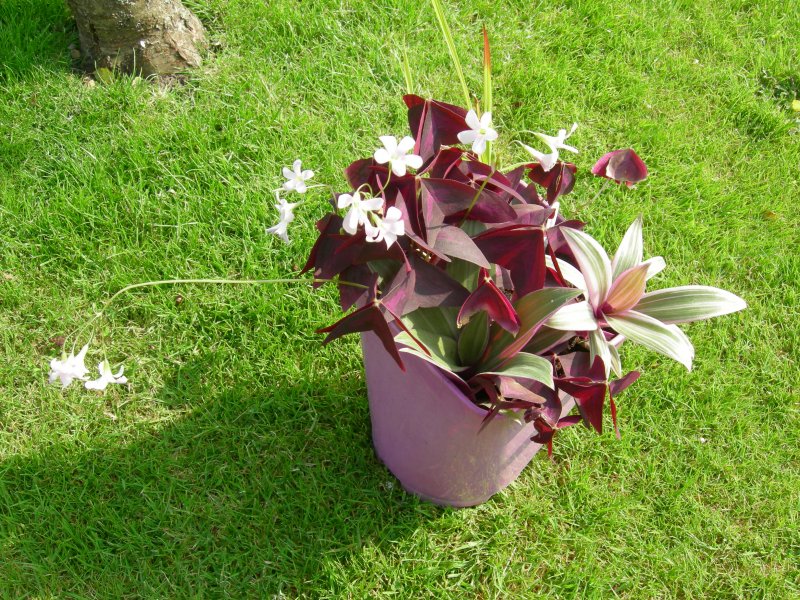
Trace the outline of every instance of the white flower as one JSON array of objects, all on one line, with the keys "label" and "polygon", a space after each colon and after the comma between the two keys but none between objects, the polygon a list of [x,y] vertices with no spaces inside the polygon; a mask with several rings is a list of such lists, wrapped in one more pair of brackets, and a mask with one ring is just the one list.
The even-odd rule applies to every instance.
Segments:
[{"label": "white flower", "polygon": [[301,160],[298,159],[294,161],[292,170],[285,166],[283,169],[283,175],[287,180],[283,185],[283,189],[290,191],[295,191],[301,194],[305,193],[307,189],[306,183],[305,182],[314,176],[314,172],[310,170],[301,170],[302,164]]},{"label": "white flower", "polygon": [[481,155],[486,151],[486,142],[490,142],[495,140],[499,137],[497,131],[491,127],[491,121],[492,117],[491,112],[486,112],[478,119],[476,112],[470,108],[466,116],[466,122],[470,129],[458,133],[458,138],[461,143],[466,144],[472,144],[472,149],[476,154]]},{"label": "white flower", "polygon": [[124,367],[121,365],[119,371],[114,375],[107,360],[105,360],[97,365],[100,376],[98,379],[86,382],[85,385],[86,389],[99,390],[105,390],[108,384],[112,383],[117,384],[123,384],[127,383],[127,378],[123,374]]},{"label": "white flower", "polygon": [[277,235],[288,244],[290,241],[287,234],[288,225],[295,219],[293,210],[299,203],[288,203],[282,198],[278,198],[279,203],[274,205],[279,211],[279,222],[274,226],[267,228],[266,232]]},{"label": "white flower", "polygon": [[378,210],[383,206],[383,199],[379,198],[371,198],[362,200],[360,192],[356,191],[352,194],[341,194],[338,198],[337,204],[339,209],[343,209],[349,207],[349,210],[344,218],[343,227],[346,232],[351,235],[355,234],[358,229],[359,225],[365,225],[369,231],[372,226],[369,221],[368,212]]},{"label": "white flower", "polygon": [[77,356],[72,351],[68,358],[64,353],[61,360],[53,359],[50,363],[49,383],[53,384],[56,380],[60,380],[63,389],[71,384],[74,379],[85,380],[85,376],[89,370],[85,367],[84,360],[88,347],[88,343],[80,351]]},{"label": "white flower", "polygon": [[391,168],[394,175],[401,177],[405,175],[408,167],[415,169],[419,169],[423,163],[422,157],[411,153],[414,147],[415,143],[413,138],[409,136],[404,137],[398,144],[396,137],[392,136],[381,136],[380,139],[385,147],[377,149],[374,154],[374,160],[379,164],[390,163]]},{"label": "white flower", "polygon": [[520,143],[541,165],[544,171],[546,172],[552,169],[559,159],[559,150],[563,149],[577,154],[578,150],[574,147],[564,143],[575,131],[578,126],[575,122],[569,132],[565,129],[560,129],[556,136],[551,136],[541,133],[533,132],[533,134],[546,144],[550,149],[550,153],[546,154],[524,144]]},{"label": "white flower", "polygon": [[401,211],[395,207],[389,207],[383,219],[375,227],[367,228],[367,242],[379,242],[385,240],[388,248],[390,248],[397,238],[404,235],[404,224]]}]

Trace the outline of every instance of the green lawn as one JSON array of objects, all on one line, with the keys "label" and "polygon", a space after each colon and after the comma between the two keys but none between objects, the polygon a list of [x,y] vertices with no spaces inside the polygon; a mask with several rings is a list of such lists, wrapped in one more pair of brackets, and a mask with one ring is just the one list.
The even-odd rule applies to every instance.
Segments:
[{"label": "green lawn", "polygon": [[[109,294],[132,282],[173,277],[283,277],[297,272],[314,240],[313,223],[326,209],[321,193],[299,210],[290,247],[263,231],[276,220],[271,191],[281,183],[280,168],[300,156],[322,181],[346,187],[340,171],[353,159],[371,154],[382,134],[405,132],[404,83],[397,56],[407,47],[417,93],[459,103],[462,95],[428,3],[399,0],[193,0],[189,3],[210,29],[214,54],[187,86],[167,89],[128,78],[91,86],[70,70],[69,45],[78,39],[61,0],[1,0],[0,5],[0,545],[0,597],[75,598],[301,597],[494,598],[797,598],[800,594],[800,229],[800,139],[789,103],[800,94],[800,3],[788,2],[655,0],[449,1],[447,5],[470,87],[481,91],[481,24],[490,29],[495,67],[495,116],[505,162],[520,160],[522,130],[552,131],[578,120],[579,183],[562,208],[588,222],[590,232],[612,249],[634,217],[644,214],[646,256],[663,255],[669,265],[658,286],[700,283],[727,288],[748,300],[748,311],[686,328],[698,349],[694,372],[638,348],[625,346],[624,364],[645,374],[619,401],[622,440],[573,427],[557,438],[553,462],[539,455],[515,484],[481,507],[456,511],[428,505],[405,493],[373,455],[360,350],[354,337],[322,349],[314,330],[339,318],[334,291],[292,287],[176,287],[135,291],[112,309],[97,335],[112,362],[124,361],[132,384],[97,395],[75,386],[63,392],[45,381],[57,338],[80,327]],[[632,145],[648,164],[652,177],[632,191],[615,187],[586,207],[603,182],[585,175],[603,151]],[[98,342],[87,364],[99,362]]]}]

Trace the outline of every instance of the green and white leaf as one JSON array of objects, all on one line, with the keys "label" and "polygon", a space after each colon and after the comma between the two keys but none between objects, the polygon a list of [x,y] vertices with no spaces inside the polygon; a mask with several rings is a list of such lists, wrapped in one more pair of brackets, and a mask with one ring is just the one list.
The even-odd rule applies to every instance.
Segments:
[{"label": "green and white leaf", "polygon": [[599,356],[604,363],[606,379],[607,378],[612,370],[617,377],[621,377],[621,367],[619,355],[616,348],[607,342],[602,331],[598,329],[589,333],[590,364],[593,364],[596,357]]},{"label": "green and white leaf", "polygon": [[[588,296],[586,285],[586,282],[581,272],[569,263],[563,260],[557,258],[558,268],[566,281],[575,287],[581,290]],[[546,266],[549,268],[555,269],[555,267],[552,259],[549,255],[545,257]]]},{"label": "green and white leaf", "polygon": [[446,263],[445,270],[449,276],[458,282],[468,290],[473,290],[477,287],[480,269],[481,268],[476,265],[459,258],[452,258],[450,263]]},{"label": "green and white leaf", "polygon": [[658,256],[648,259],[641,264],[648,264],[648,269],[646,279],[648,280],[656,275],[662,271],[666,267],[666,263],[663,257]]},{"label": "green and white leaf", "polygon": [[486,371],[485,374],[494,375],[501,375],[511,377],[520,378],[540,382],[554,390],[554,385],[552,375],[552,366],[550,362],[544,358],[524,352],[519,352],[500,366],[490,371]]},{"label": "green and white leaf", "polygon": [[552,329],[546,326],[542,326],[536,333],[528,344],[524,347],[524,351],[530,353],[539,355],[548,350],[556,345],[567,341],[575,334],[568,332]]},{"label": "green and white leaf", "polygon": [[489,339],[489,330],[488,315],[485,310],[480,312],[472,316],[467,324],[462,328],[458,337],[457,346],[458,354],[461,364],[466,365],[473,365],[480,359],[487,346]]},{"label": "green and white leaf", "polygon": [[677,326],[665,324],[647,315],[634,311],[628,311],[621,314],[612,316],[606,315],[606,320],[612,328],[632,341],[640,344],[649,349],[674,359],[684,365],[687,369],[691,370],[694,353],[694,349],[689,339]]},{"label": "green and white leaf", "polygon": [[[402,319],[404,324],[415,337],[410,336],[405,332],[398,333],[395,337],[396,343],[406,346],[399,351],[410,353],[451,372],[457,372],[465,369],[459,363],[456,339],[458,332],[455,322],[458,307],[432,307],[418,309],[406,315]],[[430,352],[430,356],[415,342],[414,337]]]},{"label": "green and white leaf", "polygon": [[612,281],[612,266],[607,254],[600,244],[590,236],[582,231],[565,227],[561,229],[573,253],[586,283],[589,299],[593,305],[600,306],[604,302]]},{"label": "green and white leaf", "polygon": [[612,270],[613,278],[617,277],[626,270],[642,263],[643,253],[642,218],[641,214],[630,226],[626,232],[614,256],[612,263]]},{"label": "green and white leaf", "polygon": [[514,303],[514,307],[521,321],[520,329],[516,337],[501,329],[493,336],[490,342],[491,348],[490,354],[492,362],[496,362],[496,358],[504,359],[508,358],[520,351],[528,344],[547,318],[568,302],[582,293],[578,290],[574,290],[563,288],[544,288],[525,295]]},{"label": "green and white leaf", "polygon": [[404,324],[413,331],[418,330],[422,330],[445,337],[450,337],[455,341],[459,335],[459,331],[456,323],[456,319],[458,312],[458,307],[428,307],[424,308],[418,308],[402,317]]},{"label": "green and white leaf", "polygon": [[414,335],[418,337],[430,353],[429,356],[408,333],[402,331],[395,336],[395,341],[400,347],[400,352],[411,354],[443,369],[450,372],[456,373],[465,369],[459,366],[454,358],[457,352],[455,341],[450,338],[439,337],[429,334],[418,335],[420,331],[414,331]]},{"label": "green and white leaf", "polygon": [[735,312],[746,308],[746,302],[736,295],[724,290],[708,286],[684,286],[659,290],[645,294],[634,308],[634,310],[665,323],[674,324],[702,320]]},{"label": "green and white leaf", "polygon": [[561,308],[544,323],[548,327],[563,331],[592,331],[598,329],[598,324],[591,306],[587,300],[567,305]]}]

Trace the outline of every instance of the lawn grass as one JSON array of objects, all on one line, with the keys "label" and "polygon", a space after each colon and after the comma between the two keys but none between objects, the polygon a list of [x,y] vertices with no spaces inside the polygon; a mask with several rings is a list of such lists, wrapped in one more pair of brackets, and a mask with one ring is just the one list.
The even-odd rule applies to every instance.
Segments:
[{"label": "lawn grass", "polygon": [[[504,142],[497,147],[506,162],[518,161],[523,130],[551,131],[577,121],[578,166],[584,175],[563,208],[588,222],[588,230],[612,249],[636,214],[644,215],[646,253],[667,258],[658,286],[700,283],[727,288],[749,301],[747,312],[687,327],[698,353],[693,373],[641,349],[625,347],[624,364],[645,374],[619,401],[622,441],[575,427],[558,436],[553,462],[539,455],[515,484],[480,507],[462,510],[436,508],[405,494],[372,453],[360,351],[355,338],[321,348],[314,330],[338,318],[334,290],[295,287],[176,287],[133,292],[110,311],[89,364],[99,362],[101,342],[112,362],[124,361],[132,384],[100,395],[45,385],[57,338],[75,330],[115,291],[132,282],[173,277],[281,277],[297,273],[314,239],[313,223],[326,209],[322,193],[298,210],[290,247],[263,232],[276,218],[271,190],[281,183],[280,168],[300,156],[321,181],[343,186],[342,167],[374,150],[379,135],[406,131],[400,51],[407,47],[417,93],[459,103],[461,93],[428,3],[397,0],[189,1],[209,28],[214,54],[187,86],[164,89],[127,77],[92,87],[71,71],[68,45],[78,37],[60,0],[3,0],[0,7],[0,420],[0,597],[81,598],[295,597],[502,598],[797,598],[800,594],[800,430],[798,380],[800,373],[800,140],[789,105],[800,93],[800,7],[797,3],[611,0],[532,2],[475,0],[446,3],[471,90],[481,91],[481,24],[487,24],[493,43],[495,119]],[[602,151],[632,145],[647,162],[652,177],[634,190],[614,187],[586,207],[603,182],[585,175]]]}]

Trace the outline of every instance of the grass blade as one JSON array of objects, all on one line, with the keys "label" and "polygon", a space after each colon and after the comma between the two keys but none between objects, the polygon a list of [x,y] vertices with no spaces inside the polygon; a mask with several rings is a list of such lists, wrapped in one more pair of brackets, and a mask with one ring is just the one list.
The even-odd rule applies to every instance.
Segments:
[{"label": "grass blade", "polygon": [[441,30],[451,58],[457,73],[464,96],[466,108],[470,108],[472,103],[469,91],[466,82],[461,64],[457,54],[451,31],[447,22],[443,7],[440,0],[431,0],[432,6]]}]

